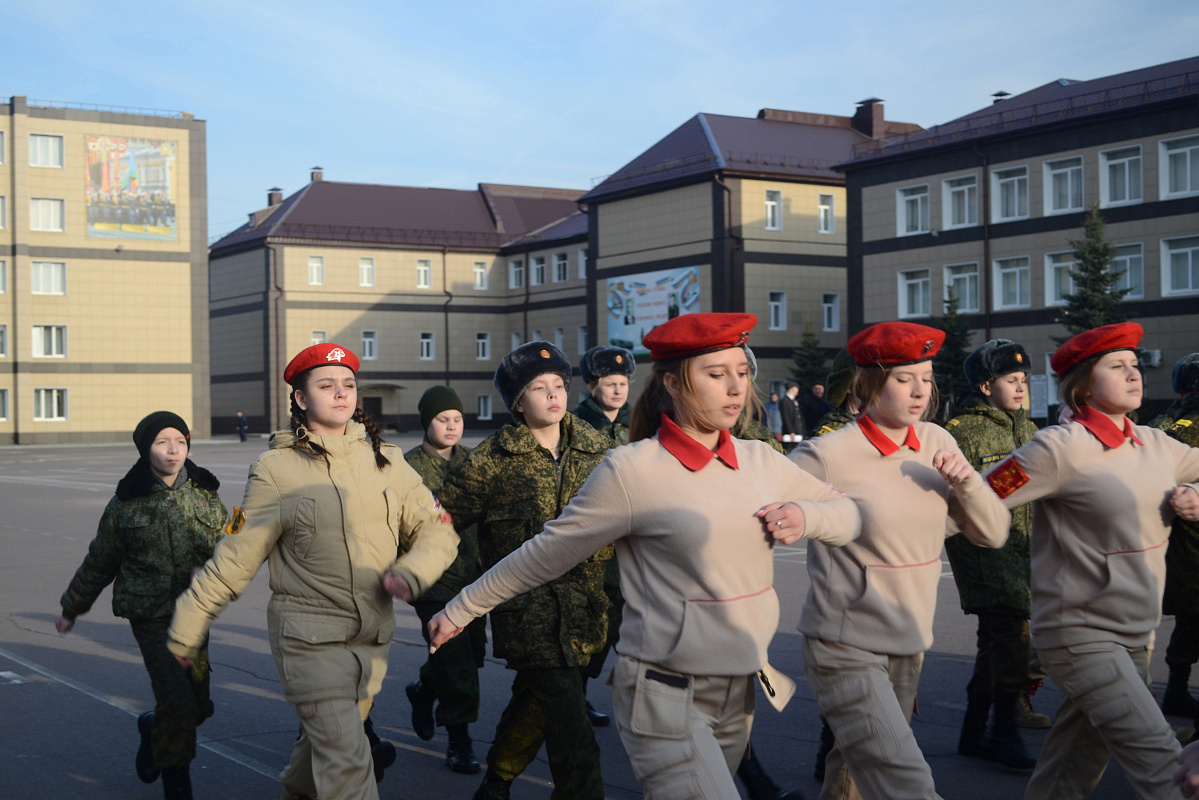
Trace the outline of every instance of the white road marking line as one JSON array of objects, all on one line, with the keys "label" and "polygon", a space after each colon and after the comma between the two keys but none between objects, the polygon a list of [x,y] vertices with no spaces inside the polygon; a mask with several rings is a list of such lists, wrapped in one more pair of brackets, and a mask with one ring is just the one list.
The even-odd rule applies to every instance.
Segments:
[{"label": "white road marking line", "polygon": [[74,489],[80,489],[95,492],[110,492],[114,491],[113,485],[109,484],[92,483],[70,480],[57,480],[45,477],[29,477],[13,475],[0,475],[0,482],[5,482]]},{"label": "white road marking line", "polygon": [[5,685],[16,685],[30,682],[15,673],[6,671],[2,671],[0,674],[0,679],[4,679]]}]

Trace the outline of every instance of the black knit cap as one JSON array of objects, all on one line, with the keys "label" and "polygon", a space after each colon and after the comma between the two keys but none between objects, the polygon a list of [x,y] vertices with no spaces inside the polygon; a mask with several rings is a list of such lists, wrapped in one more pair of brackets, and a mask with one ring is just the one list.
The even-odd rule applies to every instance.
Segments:
[{"label": "black knit cap", "polygon": [[1175,393],[1182,395],[1187,395],[1199,392],[1199,353],[1191,353],[1175,363],[1172,369],[1172,385]]},{"label": "black knit cap", "polygon": [[418,408],[422,429],[427,430],[431,421],[444,411],[451,410],[464,411],[462,402],[456,391],[449,387],[437,385],[425,391],[418,403]]},{"label": "black knit cap", "polygon": [[972,389],[977,390],[982,384],[1015,372],[1023,372],[1028,373],[1031,369],[1031,361],[1025,349],[1018,343],[1005,339],[991,339],[976,349],[965,359],[963,366],[966,377]]},{"label": "black knit cap", "polygon": [[636,367],[635,359],[632,352],[622,347],[600,345],[590,349],[582,356],[579,366],[581,375],[586,384],[604,377],[615,375],[632,376]]},{"label": "black knit cap", "polygon": [[141,456],[147,456],[151,446],[159,433],[164,429],[173,428],[180,431],[186,437],[190,450],[190,431],[185,421],[177,414],[167,411],[157,411],[148,415],[139,422],[133,433],[133,440]]},{"label": "black knit cap", "polygon": [[496,371],[493,382],[509,412],[512,412],[513,407],[530,383],[540,375],[555,374],[562,377],[568,393],[573,366],[562,351],[552,343],[544,341],[535,341],[524,344],[503,357]]}]

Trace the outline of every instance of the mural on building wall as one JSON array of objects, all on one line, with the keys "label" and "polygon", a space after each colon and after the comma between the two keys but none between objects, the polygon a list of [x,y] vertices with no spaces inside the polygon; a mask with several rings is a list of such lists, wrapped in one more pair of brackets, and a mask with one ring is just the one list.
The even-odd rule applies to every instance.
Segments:
[{"label": "mural on building wall", "polygon": [[176,183],[176,142],[105,136],[87,136],[87,236],[95,238],[119,238],[175,241],[177,236],[175,191]]},{"label": "mural on building wall", "polygon": [[648,350],[642,346],[642,338],[656,326],[676,316],[699,311],[700,287],[698,266],[650,272],[610,279],[607,282],[607,344],[628,348],[638,355],[648,355]]}]

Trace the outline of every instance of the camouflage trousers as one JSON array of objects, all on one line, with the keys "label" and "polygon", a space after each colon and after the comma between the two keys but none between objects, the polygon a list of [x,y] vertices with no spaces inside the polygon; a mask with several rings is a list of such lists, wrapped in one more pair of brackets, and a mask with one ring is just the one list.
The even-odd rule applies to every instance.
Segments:
[{"label": "camouflage trousers", "polygon": [[[480,701],[480,689],[478,670],[483,667],[486,647],[486,616],[470,622],[463,633],[445,643],[421,665],[419,676],[422,686],[432,690],[437,700],[436,724],[441,727],[472,723],[478,720]],[[446,606],[446,602],[417,600],[414,607],[422,623],[422,633],[427,643],[430,639],[427,626],[432,617]]]},{"label": "camouflage trousers", "polygon": [[[611,585],[605,582],[604,591],[609,600],[610,605],[607,614],[607,635],[603,648],[598,652],[592,655],[588,664],[578,668],[584,679],[584,688],[587,680],[600,677],[608,654],[619,640],[619,631],[623,615],[624,599],[618,583]],[[617,561],[614,556],[609,563],[614,565]]]},{"label": "camouflage trousers", "polygon": [[580,674],[577,668],[518,669],[513,683],[512,696],[497,726],[494,742],[487,755],[488,770],[504,780],[513,780],[534,760],[544,742],[554,785],[552,800],[603,800],[605,795],[600,766],[600,750],[586,712]]},{"label": "camouflage trousers", "polygon": [[154,767],[159,770],[187,766],[195,757],[197,727],[215,712],[210,696],[210,666],[207,638],[190,668],[182,668],[166,647],[167,632],[172,619],[165,617],[154,619],[131,621],[132,631],[139,645],[155,698],[155,716],[150,735]]},{"label": "camouflage trousers", "polygon": [[1191,668],[1199,659],[1199,616],[1191,615],[1175,615],[1175,626],[1165,652],[1165,662],[1171,667]]},{"label": "camouflage trousers", "polygon": [[1030,647],[1028,621],[1018,616],[999,613],[986,612],[978,614],[977,651],[973,674],[967,685],[967,697],[989,702],[1000,695],[1018,695],[1026,689],[1030,679],[1029,668]]}]

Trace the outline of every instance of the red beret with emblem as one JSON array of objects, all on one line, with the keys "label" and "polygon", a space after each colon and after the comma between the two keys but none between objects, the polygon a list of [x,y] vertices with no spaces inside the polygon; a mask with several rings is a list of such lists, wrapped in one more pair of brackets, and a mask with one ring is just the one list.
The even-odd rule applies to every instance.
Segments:
[{"label": "red beret with emblem", "polygon": [[746,313],[692,313],[678,316],[656,327],[643,337],[643,345],[648,349],[653,360],[662,361],[701,355],[747,344],[752,330],[757,323],[757,316]]},{"label": "red beret with emblem", "polygon": [[1122,322],[1103,326],[1082,332],[1069,339],[1058,348],[1051,357],[1050,364],[1055,373],[1061,377],[1083,362],[1093,357],[1120,350],[1135,350],[1143,337],[1144,333],[1142,326],[1134,322]]},{"label": "red beret with emblem", "polygon": [[858,366],[870,366],[893,367],[917,363],[931,359],[936,356],[945,339],[945,332],[928,326],[902,321],[891,321],[873,325],[859,332],[849,339],[847,349]]},{"label": "red beret with emblem", "polygon": [[294,385],[294,380],[303,373],[318,366],[337,365],[346,367],[356,374],[360,365],[359,359],[348,349],[334,343],[323,343],[310,346],[299,353],[289,362],[284,373],[284,380],[290,385]]}]

